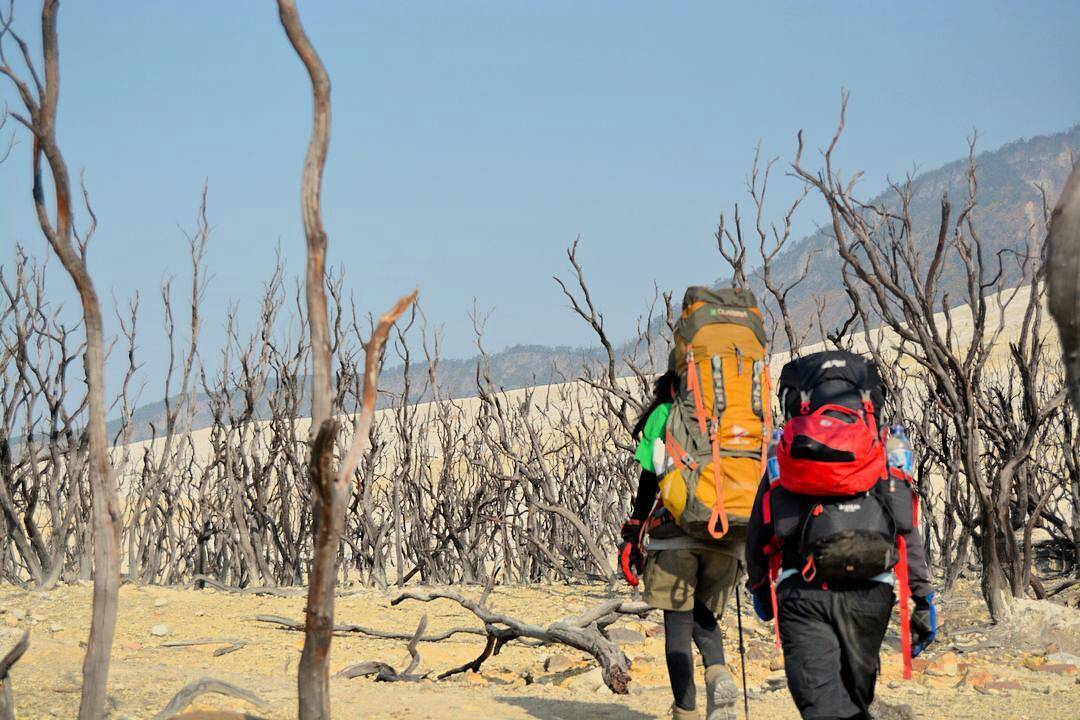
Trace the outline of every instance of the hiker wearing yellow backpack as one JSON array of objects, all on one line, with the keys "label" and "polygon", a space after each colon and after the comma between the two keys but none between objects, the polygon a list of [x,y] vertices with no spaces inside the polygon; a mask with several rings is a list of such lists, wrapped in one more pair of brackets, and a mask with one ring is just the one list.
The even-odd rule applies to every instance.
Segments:
[{"label": "hiker wearing yellow backpack", "polygon": [[937,624],[933,593],[918,524],[918,502],[912,488],[912,453],[901,425],[883,429],[880,421],[886,394],[876,366],[858,355],[830,350],[788,362],[780,375],[779,396],[786,420],[783,432],[776,431],[768,453],[767,472],[758,489],[748,529],[746,561],[755,610],[762,620],[777,619],[778,640],[783,649],[788,686],[803,719],[840,720],[868,718],[880,666],[879,652],[898,593],[904,675],[910,678],[910,660],[934,640]]},{"label": "hiker wearing yellow backpack", "polygon": [[664,611],[666,660],[673,694],[672,718],[683,720],[701,717],[697,709],[691,641],[697,646],[705,665],[706,720],[736,720],[739,690],[726,666],[718,619],[738,581],[749,518],[764,459],[764,440],[768,435],[768,382],[763,321],[752,293],[744,290],[717,290],[694,286],[687,290],[675,332],[671,369],[656,381],[653,401],[639,420],[633,435],[641,440],[635,458],[643,469],[631,516],[623,525],[619,564],[629,583],[636,586],[643,575],[645,602]]}]

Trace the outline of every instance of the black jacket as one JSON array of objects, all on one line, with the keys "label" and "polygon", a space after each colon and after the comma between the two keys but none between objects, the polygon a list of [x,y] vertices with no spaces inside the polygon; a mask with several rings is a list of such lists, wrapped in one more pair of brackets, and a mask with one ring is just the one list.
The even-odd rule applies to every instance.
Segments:
[{"label": "black jacket", "polygon": [[[765,553],[765,549],[773,539],[773,528],[765,523],[762,510],[763,499],[768,486],[767,477],[763,477],[757,492],[747,530],[746,561],[749,588],[758,588],[768,582],[768,559]],[[909,585],[912,595],[921,597],[929,594],[932,590],[923,541],[918,528],[909,532],[903,533],[907,547]],[[782,557],[782,567],[800,569],[805,561],[793,543],[788,543],[783,546]]]}]

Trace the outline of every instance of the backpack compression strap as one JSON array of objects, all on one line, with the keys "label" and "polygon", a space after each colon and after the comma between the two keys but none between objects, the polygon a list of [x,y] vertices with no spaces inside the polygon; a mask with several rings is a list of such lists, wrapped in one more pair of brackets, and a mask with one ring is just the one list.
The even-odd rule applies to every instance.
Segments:
[{"label": "backpack compression strap", "polygon": [[700,379],[692,349],[687,354],[687,382],[694,399],[696,415],[701,433],[709,437],[712,456],[714,487],[716,497],[707,526],[708,534],[716,540],[725,536],[730,528],[722,496],[722,476],[720,470],[721,461],[719,443],[720,419],[714,416],[709,422],[706,418]]}]

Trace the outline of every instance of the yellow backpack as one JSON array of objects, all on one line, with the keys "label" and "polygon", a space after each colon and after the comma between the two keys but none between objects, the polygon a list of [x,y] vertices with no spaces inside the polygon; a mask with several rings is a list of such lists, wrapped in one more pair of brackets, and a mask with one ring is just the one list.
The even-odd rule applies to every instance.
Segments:
[{"label": "yellow backpack", "polygon": [[719,539],[728,532],[730,523],[747,523],[763,470],[770,427],[770,394],[763,317],[750,290],[692,287],[687,290],[675,332],[674,359],[680,382],[667,422],[665,442],[667,453],[675,465],[659,479],[661,502],[683,531],[695,537]]}]

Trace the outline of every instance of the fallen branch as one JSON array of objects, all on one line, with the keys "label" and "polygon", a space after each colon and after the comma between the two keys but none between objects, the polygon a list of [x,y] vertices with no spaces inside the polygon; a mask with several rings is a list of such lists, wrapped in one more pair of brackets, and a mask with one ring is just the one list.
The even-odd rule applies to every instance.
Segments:
[{"label": "fallen branch", "polygon": [[[307,589],[303,587],[286,587],[266,586],[240,587],[228,585],[206,575],[194,575],[192,584],[186,587],[200,588],[200,584],[222,592],[245,595],[268,596],[291,598],[296,597],[303,597],[307,595]],[[342,597],[357,594],[358,590],[335,591],[335,596]]]},{"label": "fallen branch", "polygon": [[[358,625],[348,624],[335,624],[332,631],[339,634],[360,634],[378,639],[399,640],[411,640],[415,634],[399,632],[379,630]],[[445,631],[419,638],[419,642],[438,642],[459,634],[486,635],[485,629],[462,627],[456,627]],[[256,621],[278,625],[287,630],[303,632],[305,627],[303,622],[279,616],[260,614],[255,617]]]},{"label": "fallen branch", "polygon": [[207,645],[225,645],[225,647],[218,648],[213,652],[213,656],[216,657],[234,652],[246,646],[250,642],[242,639],[216,638],[205,638],[192,640],[172,641],[164,643],[160,646],[165,648],[178,647],[187,647]]},{"label": "fallen branch", "polygon": [[252,692],[212,678],[202,678],[187,685],[177,693],[163,710],[154,716],[153,720],[170,720],[178,715],[198,697],[207,693],[214,693],[243,700],[261,708],[266,708],[266,702]]},{"label": "fallen branch", "polygon": [[421,619],[416,629],[412,635],[407,649],[411,659],[409,664],[403,673],[399,673],[391,666],[380,661],[366,661],[349,666],[340,671],[336,676],[350,679],[360,677],[374,675],[376,681],[387,682],[410,681],[414,682],[425,679],[426,675],[415,675],[414,673],[420,663],[421,659],[417,646],[426,628],[428,620],[426,613]]},{"label": "fallen branch", "polygon": [[408,600],[430,602],[440,599],[452,600],[484,621],[489,638],[483,654],[467,666],[454,670],[461,671],[478,668],[495,650],[498,646],[519,638],[529,638],[551,644],[563,644],[588,653],[600,664],[605,684],[616,694],[626,694],[631,678],[629,672],[630,661],[617,645],[602,634],[599,629],[616,621],[619,617],[629,614],[643,616],[651,609],[643,603],[633,603],[620,600],[610,600],[576,617],[556,621],[544,628],[491,610],[474,601],[452,592],[435,591],[431,592],[406,592],[391,601],[392,606]]}]

